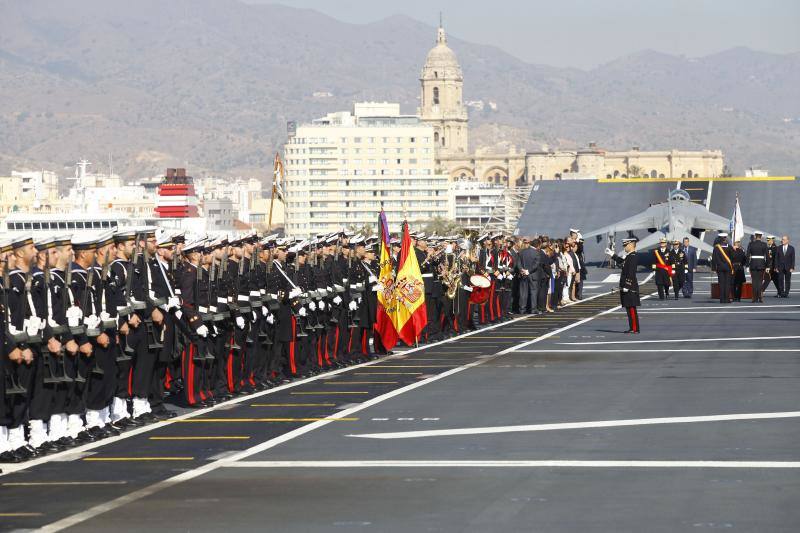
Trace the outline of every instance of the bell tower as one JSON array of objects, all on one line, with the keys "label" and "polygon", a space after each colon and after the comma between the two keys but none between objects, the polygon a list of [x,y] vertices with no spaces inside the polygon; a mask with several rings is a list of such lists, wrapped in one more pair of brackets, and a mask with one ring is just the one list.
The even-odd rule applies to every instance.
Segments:
[{"label": "bell tower", "polygon": [[463,100],[463,75],[455,54],[448,46],[445,31],[440,21],[437,33],[436,45],[429,51],[421,75],[421,96],[419,112],[422,121],[431,124],[434,129],[434,142],[438,156],[455,156],[468,154],[468,115]]}]

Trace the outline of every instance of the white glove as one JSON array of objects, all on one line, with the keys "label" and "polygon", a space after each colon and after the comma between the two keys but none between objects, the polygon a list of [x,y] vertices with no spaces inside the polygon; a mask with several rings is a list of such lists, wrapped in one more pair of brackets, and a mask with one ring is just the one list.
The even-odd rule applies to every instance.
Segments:
[{"label": "white glove", "polygon": [[201,337],[205,338],[208,336],[209,332],[208,327],[204,324],[203,323],[196,331],[197,335]]},{"label": "white glove", "polygon": [[317,307],[315,302],[314,301],[310,301],[312,302],[309,302],[308,306],[311,311],[316,311],[316,309]]},{"label": "white glove", "polygon": [[374,287],[373,291],[378,292],[383,291],[384,287],[384,285],[380,283],[377,283]]},{"label": "white glove", "polygon": [[269,314],[266,317],[266,321],[270,324],[274,324],[275,321],[274,316],[275,315]]},{"label": "white glove", "polygon": [[237,316],[235,320],[236,326],[240,329],[244,329],[245,325],[245,321],[243,317],[241,316]]},{"label": "white glove", "polygon": [[629,292],[629,289],[627,287],[623,287],[622,292],[627,293],[625,292]]},{"label": "white glove", "polygon": [[324,301],[320,301],[319,303],[319,307],[320,311],[324,311],[326,307],[326,305]]},{"label": "white glove", "polygon": [[68,325],[71,327],[78,327],[83,315],[80,309],[76,306],[71,306],[66,312],[66,316],[68,320]]},{"label": "white glove", "polygon": [[173,296],[168,299],[167,306],[170,309],[178,309],[180,306],[180,300],[177,296]]},{"label": "white glove", "polygon": [[95,315],[91,315],[84,318],[84,322],[88,328],[93,329],[97,328],[97,327],[100,323],[100,318]]},{"label": "white glove", "polygon": [[348,306],[351,311],[355,311],[359,308],[358,307],[355,301],[351,301]]},{"label": "white glove", "polygon": [[337,296],[333,298],[333,302],[335,305],[339,305],[342,303],[342,299],[341,297],[337,295]]},{"label": "white glove", "polygon": [[296,298],[302,294],[302,292],[299,288],[295,288],[291,290],[289,294],[289,298],[292,299]]},{"label": "white glove", "polygon": [[614,254],[613,250],[611,250],[608,246],[605,250],[606,255],[611,256],[615,255]]},{"label": "white glove", "polygon": [[262,314],[262,316],[266,316],[265,317],[269,314],[269,311],[267,307],[266,306],[262,306],[261,310]]}]

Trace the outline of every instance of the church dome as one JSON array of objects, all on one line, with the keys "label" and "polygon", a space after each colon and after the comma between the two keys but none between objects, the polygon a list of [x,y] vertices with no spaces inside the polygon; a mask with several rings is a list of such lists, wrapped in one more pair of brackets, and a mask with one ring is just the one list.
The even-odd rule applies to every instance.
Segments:
[{"label": "church dome", "polygon": [[443,28],[439,26],[437,37],[437,44],[428,52],[422,74],[423,79],[433,79],[437,78],[452,79],[462,79],[462,74],[461,69],[455,54],[447,45],[446,36]]}]

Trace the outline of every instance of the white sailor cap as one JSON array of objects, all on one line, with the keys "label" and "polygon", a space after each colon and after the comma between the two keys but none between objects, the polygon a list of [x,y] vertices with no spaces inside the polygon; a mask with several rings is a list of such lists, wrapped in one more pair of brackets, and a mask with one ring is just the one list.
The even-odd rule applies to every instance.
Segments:
[{"label": "white sailor cap", "polygon": [[45,236],[47,237],[40,238],[35,240],[34,244],[38,252],[39,251],[43,251],[56,246],[55,239],[53,236]]},{"label": "white sailor cap", "polygon": [[767,240],[774,240],[777,238],[773,235],[768,235],[767,238]]},{"label": "white sailor cap", "polygon": [[718,235],[718,237],[728,237],[728,233],[726,232],[719,232]]},{"label": "white sailor cap", "polygon": [[157,246],[164,248],[169,247],[174,245],[172,238],[172,233],[163,229],[156,232]]},{"label": "white sailor cap", "polygon": [[350,244],[353,245],[363,245],[364,243],[364,237],[359,234],[355,236],[350,239]]},{"label": "white sailor cap", "polygon": [[183,249],[183,253],[185,254],[193,252],[201,252],[204,248],[209,239],[205,238],[201,238],[201,239],[193,241],[188,242],[184,245]]},{"label": "white sailor cap", "polygon": [[72,239],[72,246],[74,251],[91,250],[95,250],[98,240],[96,234],[88,233],[89,234],[78,235]]},{"label": "white sailor cap", "polygon": [[571,228],[569,230],[570,233],[574,233],[578,234],[580,231],[579,229]]},{"label": "white sailor cap", "polygon": [[622,239],[623,246],[625,244],[627,244],[632,242],[634,243],[638,242],[638,239],[635,237],[629,237]]}]

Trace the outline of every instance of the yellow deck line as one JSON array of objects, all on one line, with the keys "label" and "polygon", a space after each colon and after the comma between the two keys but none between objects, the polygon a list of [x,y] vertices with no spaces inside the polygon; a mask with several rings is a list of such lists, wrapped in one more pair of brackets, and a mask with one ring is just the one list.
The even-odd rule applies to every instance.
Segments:
[{"label": "yellow deck line", "polygon": [[370,372],[368,373],[362,372],[360,373],[354,373],[354,375],[362,376],[377,375],[422,375],[422,372]]},{"label": "yellow deck line", "polygon": [[354,385],[375,384],[397,384],[397,381],[353,381],[345,382],[329,381],[324,383],[327,385]]},{"label": "yellow deck line", "polygon": [[367,391],[310,391],[308,392],[291,392],[290,395],[333,395],[331,394],[340,395],[360,395],[371,394]]},{"label": "yellow deck line", "polygon": [[84,461],[91,461],[95,462],[104,461],[180,461],[189,461],[194,460],[194,457],[174,456],[176,457],[88,457],[81,459]]},{"label": "yellow deck line", "polygon": [[43,513],[33,512],[9,512],[7,513],[0,513],[0,517],[36,517],[43,516]]},{"label": "yellow deck line", "polygon": [[122,485],[127,484],[127,481],[52,481],[48,482],[10,482],[2,483],[3,486],[16,486],[20,487],[29,486],[69,486],[92,485]]},{"label": "yellow deck line", "polygon": [[337,405],[334,403],[257,403],[249,405],[252,407],[334,407]]},{"label": "yellow deck line", "polygon": [[370,368],[390,369],[395,368],[449,368],[455,365],[375,365]]},{"label": "yellow deck line", "polygon": [[252,422],[302,422],[331,421],[355,421],[359,418],[340,418],[308,417],[306,418],[212,418],[198,419],[198,418],[175,421],[177,423],[229,423]]},{"label": "yellow deck line", "polygon": [[153,436],[148,438],[149,440],[170,441],[193,440],[246,440],[252,438],[249,436]]},{"label": "yellow deck line", "polygon": [[597,183],[648,183],[671,182],[736,182],[787,181],[795,181],[795,176],[779,176],[757,177],[735,176],[737,177],[726,177],[706,178],[702,177],[684,178],[598,178]]}]

